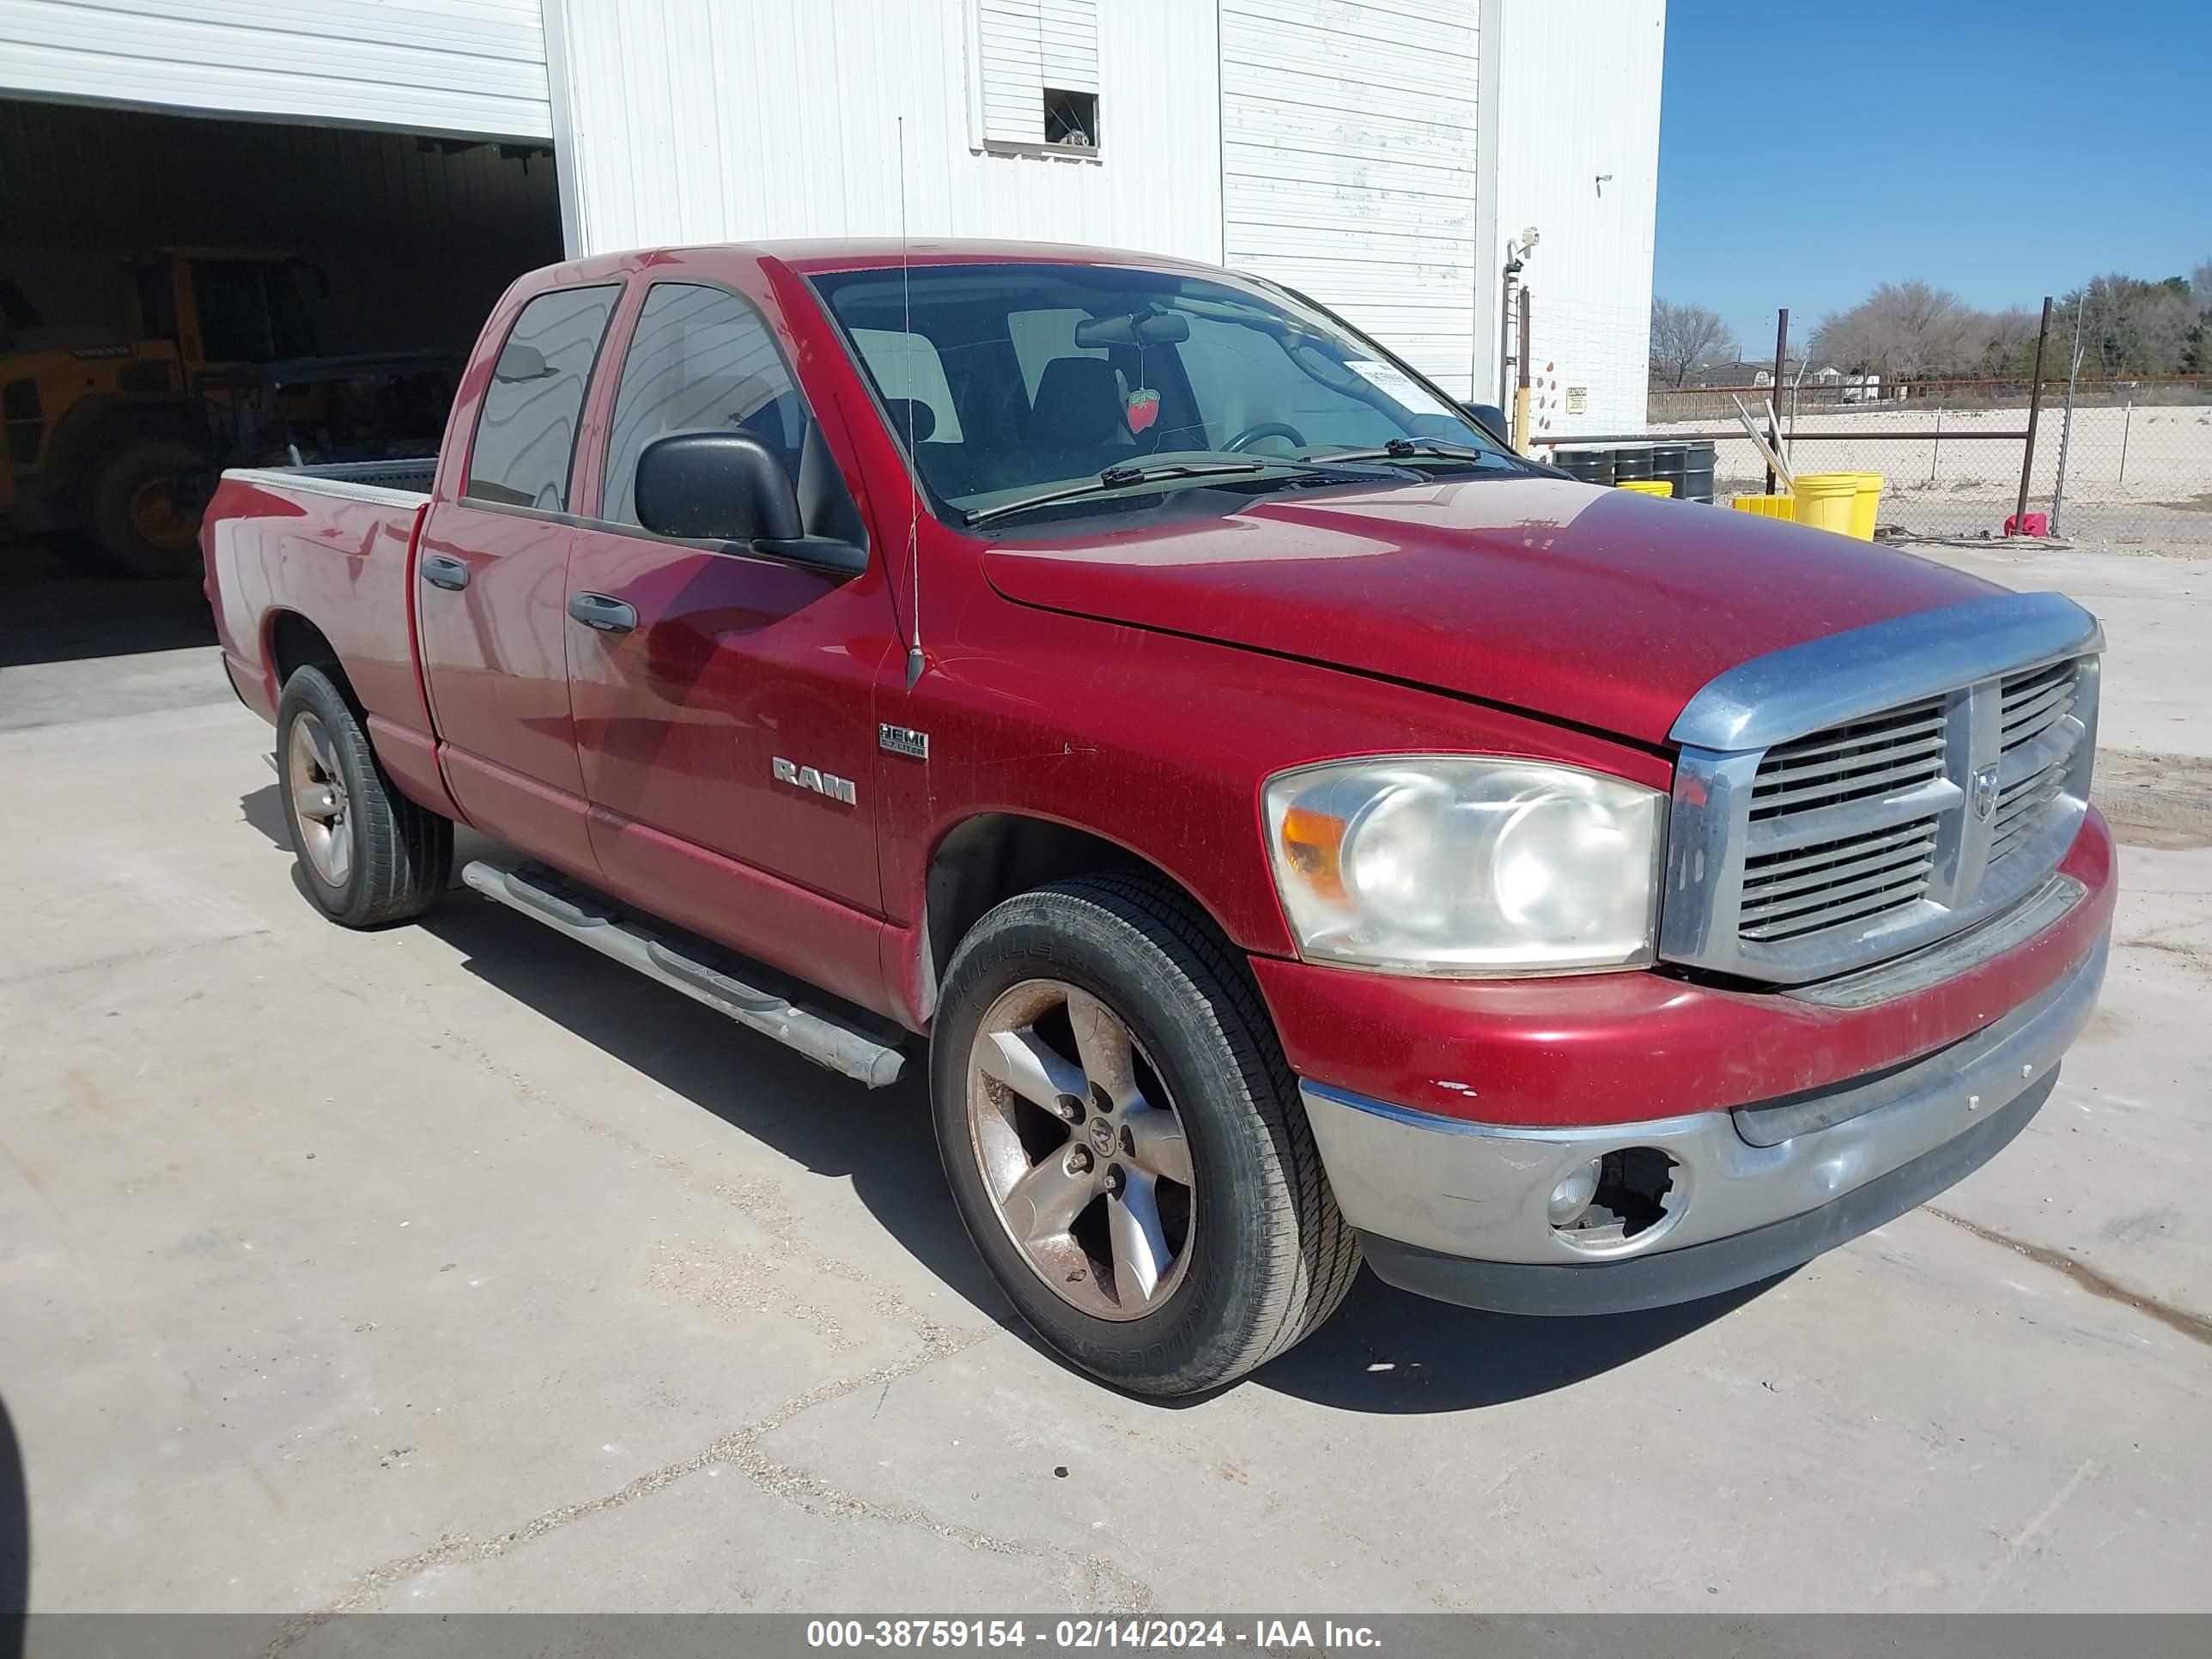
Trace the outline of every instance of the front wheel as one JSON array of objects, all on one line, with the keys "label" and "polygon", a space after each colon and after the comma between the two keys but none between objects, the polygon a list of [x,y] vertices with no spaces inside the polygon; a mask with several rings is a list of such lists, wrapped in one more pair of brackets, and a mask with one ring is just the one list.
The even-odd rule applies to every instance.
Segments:
[{"label": "front wheel", "polygon": [[932,1052],[933,1097],[940,1154],[967,1229],[1001,1286],[1045,1341],[1080,1367],[1132,1391],[1165,1395],[1197,1392],[1232,1381],[1297,1343],[1329,1316],[1348,1290],[1360,1262],[1355,1237],[1337,1211],[1278,1042],[1246,969],[1201,914],[1164,881],[1120,875],[1083,878],[1008,899],[987,915],[963,940],[948,971]]}]

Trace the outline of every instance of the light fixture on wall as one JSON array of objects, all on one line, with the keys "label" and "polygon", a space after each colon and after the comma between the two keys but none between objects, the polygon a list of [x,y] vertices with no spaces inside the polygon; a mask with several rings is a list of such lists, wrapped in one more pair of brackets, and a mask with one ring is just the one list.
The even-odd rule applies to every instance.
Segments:
[{"label": "light fixture on wall", "polygon": [[1595,184],[1597,195],[1601,198],[1603,184],[1613,181],[1614,175],[1609,173],[1595,175]]},{"label": "light fixture on wall", "polygon": [[1532,225],[1523,229],[1516,243],[1510,240],[1505,248],[1501,287],[1498,405],[1504,408],[1510,405],[1515,359],[1512,336],[1516,280],[1540,240],[1540,232]]}]

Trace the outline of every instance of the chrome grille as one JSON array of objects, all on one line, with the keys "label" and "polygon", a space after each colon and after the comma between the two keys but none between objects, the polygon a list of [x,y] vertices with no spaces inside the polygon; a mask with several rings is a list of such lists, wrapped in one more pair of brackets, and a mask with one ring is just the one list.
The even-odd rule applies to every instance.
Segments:
[{"label": "chrome grille", "polygon": [[1753,822],[1823,808],[1911,787],[1942,775],[1945,726],[1943,700],[1934,698],[1868,719],[1833,727],[1768,749],[1755,776],[1751,811]]},{"label": "chrome grille", "polygon": [[[1937,815],[1932,811],[1900,826],[1887,823],[1746,857],[1738,929],[1741,938],[1767,945],[1796,939],[1847,922],[1863,922],[1917,903],[1924,895],[1935,862]],[[1771,836],[1788,837],[1799,823],[1819,824],[1819,816],[1860,802],[1886,799],[1939,782],[1944,775],[1947,725],[1946,699],[1938,696],[1831,727],[1768,748],[1754,775],[1748,819]]]},{"label": "chrome grille", "polygon": [[1932,815],[1899,829],[1750,857],[1746,861],[1738,930],[1741,937],[1765,944],[1785,940],[1913,904],[1925,893],[1935,858],[1937,818]]},{"label": "chrome grille", "polygon": [[1674,962],[1784,984],[1818,979],[1897,956],[2008,908],[2039,885],[2064,854],[2087,811],[2096,712],[2098,631],[2094,618],[2057,594],[1983,599],[1792,647],[1723,675],[1693,699],[1674,729],[1681,748],[1671,815],[1660,954]]},{"label": "chrome grille", "polygon": [[[2079,664],[2070,661],[2006,678],[2002,687],[2002,757],[2015,769],[2059,746],[2048,739],[2053,727],[2074,710],[2080,681]],[[1989,860],[1992,865],[2028,843],[2061,795],[2070,759],[2070,745],[2039,765],[2002,781],[1992,822]]]}]

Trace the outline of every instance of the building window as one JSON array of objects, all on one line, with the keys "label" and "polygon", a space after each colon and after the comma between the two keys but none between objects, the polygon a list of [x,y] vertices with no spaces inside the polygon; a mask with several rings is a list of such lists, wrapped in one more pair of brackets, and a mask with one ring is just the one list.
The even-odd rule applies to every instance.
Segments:
[{"label": "building window", "polygon": [[969,0],[972,134],[979,148],[1097,154],[1100,147],[1100,94],[1097,0]]},{"label": "building window", "polygon": [[1046,88],[1042,91],[1044,142],[1051,146],[1093,150],[1098,148],[1098,100],[1097,93]]}]

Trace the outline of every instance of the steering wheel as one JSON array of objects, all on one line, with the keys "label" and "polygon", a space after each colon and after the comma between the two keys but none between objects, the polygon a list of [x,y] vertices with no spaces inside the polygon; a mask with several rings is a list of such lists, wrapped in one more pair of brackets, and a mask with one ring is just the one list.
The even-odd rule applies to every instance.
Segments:
[{"label": "steering wheel", "polygon": [[1224,450],[1233,453],[1243,453],[1254,444],[1267,438],[1276,437],[1286,439],[1296,447],[1304,448],[1308,441],[1297,428],[1281,422],[1261,422],[1249,425],[1228,440],[1223,447]]}]

